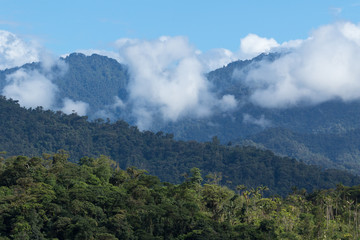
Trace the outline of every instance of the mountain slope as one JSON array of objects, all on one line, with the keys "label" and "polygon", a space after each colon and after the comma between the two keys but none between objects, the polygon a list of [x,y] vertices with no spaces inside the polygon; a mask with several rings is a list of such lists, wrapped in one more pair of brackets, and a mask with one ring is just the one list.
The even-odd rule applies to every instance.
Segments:
[{"label": "mountain slope", "polygon": [[[220,98],[226,94],[235,96],[239,104],[235,110],[224,112],[214,110],[211,116],[204,118],[196,118],[186,117],[174,122],[154,121],[150,129],[155,132],[160,131],[173,133],[175,139],[205,141],[210,141],[213,136],[217,136],[222,143],[235,142],[241,142],[245,139],[249,139],[278,153],[302,159],[308,163],[313,163],[326,168],[333,167],[350,170],[359,175],[360,164],[359,149],[356,145],[348,148],[344,147],[340,154],[328,154],[327,151],[338,148],[337,143],[331,140],[331,134],[338,134],[344,146],[352,144],[351,133],[360,129],[360,101],[344,102],[340,100],[334,100],[315,105],[302,105],[283,109],[279,108],[273,109],[260,107],[249,101],[249,97],[253,91],[245,81],[245,76],[250,69],[255,68],[262,61],[272,61],[277,58],[279,54],[263,54],[251,60],[233,62],[224,67],[211,72],[206,75],[212,86],[211,91]],[[69,98],[75,101],[81,101],[89,104],[88,113],[89,119],[104,118],[110,118],[114,121],[121,119],[131,124],[135,124],[136,120],[132,114],[133,110],[131,104],[127,104],[129,93],[130,74],[125,66],[112,59],[98,55],[86,56],[82,54],[72,54],[63,59],[67,64],[68,68],[64,75],[58,75],[52,80],[58,88],[56,99],[56,109],[61,109],[64,98]],[[17,68],[0,71],[0,87],[3,88],[7,84],[6,75],[16,72]],[[274,128],[299,134],[307,134],[306,138],[299,139],[297,135],[291,134],[284,136],[278,132],[266,130],[270,128]],[[318,144],[311,139],[318,139],[319,134],[329,134],[329,143]],[[37,63],[22,66],[26,69],[40,69],[41,65]],[[287,140],[288,150],[281,149]],[[265,139],[273,139],[271,144]],[[242,73],[241,77],[233,72]],[[349,133],[349,138],[345,135]]]},{"label": "mountain slope", "polygon": [[152,174],[159,176],[161,180],[176,183],[181,182],[183,178],[182,174],[194,167],[200,168],[205,175],[212,173],[223,174],[222,183],[234,188],[241,183],[249,187],[256,187],[264,184],[270,188],[270,194],[287,194],[292,186],[299,188],[304,188],[310,191],[317,189],[333,187],[340,182],[346,185],[360,184],[360,178],[343,171],[335,170],[322,171],[319,167],[310,166],[289,158],[278,157],[269,151],[264,151],[251,147],[232,147],[220,145],[216,137],[210,142],[200,143],[193,141],[186,142],[173,140],[173,135],[160,132],[155,134],[149,131],[142,132],[122,121],[113,123],[98,121],[88,122],[86,117],[80,117],[75,114],[65,115],[60,112],[44,111],[40,108],[28,110],[20,107],[15,101],[0,98],[0,105],[0,150],[7,151],[7,155],[19,155],[38,156],[43,153],[53,153],[60,149],[68,151],[73,161],[83,156],[95,157],[102,154],[107,155],[119,163],[120,167],[124,169],[129,166],[135,166],[147,170]]},{"label": "mountain slope", "polygon": [[[358,161],[360,158],[360,129],[350,130],[344,133],[319,133],[315,134],[303,133],[298,133],[282,128],[271,128],[249,137],[245,143],[269,149],[279,154],[293,157],[298,159],[302,159],[309,164],[318,164],[324,167],[342,169],[348,170],[356,174],[360,174],[360,169]],[[249,139],[253,142],[248,142]]]},{"label": "mountain slope", "polygon": [[123,100],[127,98],[126,88],[128,83],[129,77],[127,72],[127,68],[123,65],[119,64],[116,60],[95,54],[90,57],[87,57],[82,54],[73,53],[64,59],[68,66],[68,69],[64,75],[54,79],[54,83],[59,87],[61,98],[67,97],[79,101],[79,100],[90,104],[91,110],[90,115],[94,114],[94,111],[102,108],[107,105],[110,105],[114,103],[114,97],[116,96]]}]

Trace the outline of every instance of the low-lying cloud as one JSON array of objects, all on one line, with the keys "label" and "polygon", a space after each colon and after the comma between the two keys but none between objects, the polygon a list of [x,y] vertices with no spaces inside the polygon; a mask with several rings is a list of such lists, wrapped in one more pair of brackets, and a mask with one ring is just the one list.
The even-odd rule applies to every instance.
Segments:
[{"label": "low-lying cloud", "polygon": [[[190,44],[187,38],[182,36],[170,37],[164,36],[151,41],[146,40],[122,38],[117,40],[114,44],[117,53],[108,51],[94,50],[80,50],[83,54],[90,55],[94,53],[108,56],[128,66],[131,79],[128,86],[129,96],[128,102],[120,104],[121,108],[126,108],[135,118],[140,129],[146,129],[150,127],[155,119],[165,121],[176,121],[184,117],[200,118],[209,116],[216,111],[231,111],[237,108],[239,102],[233,95],[215,96],[213,87],[204,74],[240,59],[250,59],[263,52],[267,52],[280,45],[273,39],[263,38],[251,33],[240,40],[240,49],[236,53],[226,49],[213,49],[203,53]],[[97,116],[112,116],[112,109],[107,105],[105,108],[97,112]]]},{"label": "low-lying cloud", "polygon": [[232,95],[226,94],[228,95],[224,95],[218,102],[219,107],[224,111],[227,111],[235,109],[237,107],[238,103],[234,96]]},{"label": "low-lying cloud", "polygon": [[[249,34],[240,40],[239,50],[235,52],[225,49],[214,49],[207,52],[201,52],[191,45],[185,37],[164,37],[151,41],[135,39],[119,39],[115,44],[119,54],[113,58],[129,66],[129,72],[131,77],[129,85],[129,101],[126,106],[137,120],[140,128],[148,128],[154,119],[161,119],[165,121],[176,121],[184,117],[208,117],[217,109],[224,111],[231,111],[237,108],[238,100],[232,95],[216,97],[211,85],[204,74],[238,59],[244,60],[253,58],[262,53],[277,52],[283,54],[273,62],[266,61],[258,62],[245,76],[244,83],[253,91],[248,100],[262,107],[271,108],[286,108],[296,106],[300,104],[317,104],[334,99],[349,101],[360,98],[360,69],[358,65],[360,58],[360,26],[347,22],[340,22],[324,26],[313,31],[307,39],[297,39],[282,43],[278,43],[275,39],[261,37],[254,34]],[[259,119],[252,119],[245,115],[244,121],[262,125],[266,124]]]},{"label": "low-lying cloud", "polygon": [[129,100],[133,107],[133,113],[137,120],[139,128],[148,128],[154,119],[160,118],[166,121],[175,121],[185,116],[198,117],[210,116],[215,106],[220,106],[228,109],[232,108],[236,105],[234,99],[227,97],[225,99],[218,99],[211,93],[211,86],[205,76],[205,70],[196,50],[185,37],[162,37],[152,41],[145,41],[134,39],[121,39],[116,42],[121,55],[129,68],[131,79],[129,85]]},{"label": "low-lying cloud", "polygon": [[[135,39],[119,39],[114,44],[116,52],[97,50],[81,50],[87,54],[96,53],[109,56],[128,66],[130,78],[127,90],[129,94],[126,102],[116,97],[113,105],[106,106],[96,113],[111,116],[116,110],[132,114],[141,129],[148,129],[154,121],[176,121],[185,117],[199,118],[208,116],[219,111],[232,111],[238,107],[240,101],[232,95],[216,96],[216,91],[206,77],[206,73],[236,60],[250,59],[262,53],[280,52],[281,54],[275,61],[260,61],[242,77],[242,81],[252,90],[248,100],[253,103],[266,108],[288,108],[303,104],[318,104],[329,100],[338,99],[345,101],[360,99],[360,26],[349,22],[339,22],[318,28],[312,32],[308,38],[279,43],[274,38],[264,38],[251,33],[240,40],[239,50],[235,52],[225,49],[214,49],[203,53],[190,43],[186,37],[161,37],[152,41]],[[66,64],[61,60],[57,60],[32,41],[26,41],[7,31],[0,31],[0,69],[20,66],[28,62],[41,61],[41,68],[36,70],[20,69],[8,75],[2,94],[9,98],[17,99],[23,106],[30,107],[40,106],[69,113],[76,112],[80,115],[85,115],[91,107],[87,103],[68,98],[57,100],[58,87],[51,81],[59,74],[66,72]],[[269,124],[264,117],[256,118],[245,114],[243,121],[263,126]],[[53,72],[54,65],[62,71]]]},{"label": "low-lying cloud", "polygon": [[63,101],[63,108],[60,110],[64,113],[69,114],[75,113],[80,116],[85,116],[89,107],[89,104],[82,101],[73,101],[73,100],[68,98],[64,98]]},{"label": "low-lying cloud", "polygon": [[[53,81],[54,78],[65,74],[68,68],[65,62],[59,59],[40,46],[33,40],[25,41],[14,34],[9,32],[0,30],[0,70],[8,68],[19,67],[19,69],[7,75],[6,76],[4,86],[0,93],[6,97],[18,100],[21,106],[34,108],[41,106],[46,109],[58,110],[57,96],[59,89],[57,85]],[[40,62],[38,67],[20,67],[25,63]],[[64,100],[65,107],[62,109],[67,110],[66,106],[70,104],[68,100]],[[84,111],[80,111],[79,112],[84,113]]]},{"label": "low-lying cloud", "polygon": [[267,119],[266,119],[264,115],[262,115],[258,118],[256,118],[249,114],[243,114],[243,122],[247,124],[252,124],[260,126],[261,128],[265,128],[271,126],[271,121]]},{"label": "low-lying cloud", "polygon": [[58,90],[57,86],[51,82],[51,80],[36,70],[30,70],[20,69],[15,72],[9,75],[7,75],[6,80],[8,84],[3,88],[2,93],[6,97],[18,100],[21,105],[27,107],[31,107],[35,108],[41,106],[47,109],[51,108],[55,101],[55,95]]},{"label": "low-lying cloud", "polygon": [[360,26],[349,22],[339,22],[334,24],[323,26],[313,31],[310,37],[299,44],[289,52],[283,55],[273,62],[261,62],[259,66],[250,71],[246,79],[246,83],[253,88],[253,93],[250,100],[258,105],[269,108],[282,108],[291,107],[301,104],[318,104],[329,100],[338,99],[345,101],[360,99]]}]

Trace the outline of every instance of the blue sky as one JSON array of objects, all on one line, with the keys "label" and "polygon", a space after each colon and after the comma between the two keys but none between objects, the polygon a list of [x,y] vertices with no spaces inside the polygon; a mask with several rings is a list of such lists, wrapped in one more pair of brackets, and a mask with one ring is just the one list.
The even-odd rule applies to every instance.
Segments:
[{"label": "blue sky", "polygon": [[51,52],[58,55],[75,51],[79,49],[109,49],[114,41],[120,38],[133,38],[149,40],[164,36],[185,36],[198,49],[205,51],[215,48],[225,48],[235,52],[239,47],[240,39],[251,33],[268,38],[273,38],[279,43],[294,39],[304,39],[308,37],[310,32],[320,26],[340,20],[350,21],[357,24],[360,20],[360,1],[327,0],[305,1],[274,0],[244,1],[236,0],[220,1],[184,0],[180,1],[158,0],[149,1],[143,0],[131,0],[126,1],[118,0],[70,0],[55,1],[47,0],[0,0],[0,29],[6,30],[24,38],[36,39]]}]

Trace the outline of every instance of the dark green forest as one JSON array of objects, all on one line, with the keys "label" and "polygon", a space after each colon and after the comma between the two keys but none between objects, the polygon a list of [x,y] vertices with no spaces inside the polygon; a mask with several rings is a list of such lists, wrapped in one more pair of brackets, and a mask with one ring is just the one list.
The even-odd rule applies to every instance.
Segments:
[{"label": "dark green forest", "polygon": [[198,168],[192,168],[180,183],[176,185],[160,181],[157,177],[149,175],[145,171],[131,166],[125,170],[121,169],[117,163],[104,156],[97,158],[84,157],[79,160],[79,165],[68,161],[69,156],[64,150],[56,154],[45,154],[42,158],[18,156],[0,159],[0,239],[75,239],[88,240],[92,239],[103,240],[128,239],[220,239],[359,239],[360,201],[360,187],[347,187],[340,185],[333,189],[317,191],[313,193],[295,189],[286,197],[264,197],[263,193],[267,191],[268,187],[247,188],[243,185],[238,185],[235,191],[219,184],[219,175],[213,174],[204,177]]},{"label": "dark green forest", "polygon": [[67,115],[60,112],[44,111],[41,107],[34,109],[21,108],[15,100],[6,100],[3,96],[0,100],[0,151],[6,151],[5,157],[23,155],[32,157],[40,156],[44,153],[53,154],[62,149],[70,153],[69,161],[76,162],[84,156],[95,157],[102,155],[108,156],[118,164],[121,169],[133,166],[146,170],[151,174],[157,176],[163,181],[170,182],[176,184],[183,181],[183,174],[195,167],[199,168],[205,175],[214,174],[221,176],[221,183],[233,189],[240,183],[252,189],[262,185],[269,187],[268,195],[278,194],[284,196],[290,192],[292,187],[303,188],[310,192],[317,189],[332,188],[339,183],[349,186],[360,184],[360,178],[345,171],[335,170],[325,170],[313,165],[307,165],[294,159],[277,156],[271,152],[250,147],[232,146],[229,142],[228,146],[221,145],[217,137],[213,137],[212,141],[203,143],[192,141],[177,141],[173,139],[173,135],[160,132],[140,131],[135,127],[129,125],[123,121],[118,121],[114,123],[98,120],[89,122],[86,117],[81,117],[75,114]]},{"label": "dark green forest", "polygon": [[306,133],[299,133],[281,128],[270,128],[252,136],[251,136],[245,141],[240,140],[241,143],[247,145],[251,145],[268,149],[280,154],[293,157],[297,159],[303,159],[306,163],[319,165],[330,168],[345,169],[356,174],[360,174],[360,166],[358,161],[360,154],[360,129],[353,129],[345,132],[333,133],[322,133],[322,132],[314,134]]}]

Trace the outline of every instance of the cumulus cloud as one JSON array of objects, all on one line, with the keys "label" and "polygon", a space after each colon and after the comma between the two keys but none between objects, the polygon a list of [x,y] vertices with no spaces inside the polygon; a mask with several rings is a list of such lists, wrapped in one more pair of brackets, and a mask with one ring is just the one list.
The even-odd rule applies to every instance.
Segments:
[{"label": "cumulus cloud", "polygon": [[[204,77],[205,70],[196,50],[185,37],[162,37],[153,41],[145,41],[134,39],[120,39],[116,43],[121,55],[129,67],[131,79],[129,84],[130,100],[133,107],[133,113],[138,120],[138,124],[140,128],[148,128],[153,119],[159,117],[166,121],[175,121],[184,116],[201,117],[210,115],[213,107],[217,105],[217,101],[222,101],[215,98],[210,91],[210,85],[205,76]],[[229,97],[225,97],[224,104],[234,104]]]},{"label": "cumulus cloud", "polygon": [[222,67],[234,61],[238,60],[242,60],[251,59],[263,53],[278,52],[288,51],[290,49],[297,47],[302,44],[302,40],[293,40],[279,44],[275,39],[271,38],[267,38],[261,37],[255,34],[251,33],[246,36],[240,40],[240,46],[238,51],[234,52],[230,51],[231,50],[221,48],[217,49],[212,49],[204,53],[200,52],[198,54],[199,59],[203,65],[204,69],[208,72]]},{"label": "cumulus cloud", "polygon": [[54,84],[47,78],[36,70],[29,71],[21,69],[9,75],[7,75],[6,80],[8,83],[3,89],[2,94],[8,98],[19,100],[19,102],[22,106],[29,107],[33,107],[42,106],[45,108],[49,108],[53,105],[55,98],[55,94],[58,89],[56,85]]},{"label": "cumulus cloud", "polygon": [[64,98],[66,99],[63,99],[63,109],[62,107],[61,111],[67,114],[77,113],[77,115],[82,116],[86,115],[87,111],[89,107],[89,104],[82,101],[74,101],[68,98]]},{"label": "cumulus cloud", "polygon": [[265,119],[265,117],[266,116],[262,115],[258,119],[254,117],[249,114],[243,114],[243,122],[247,124],[254,124],[259,126],[263,128],[265,128],[271,126],[271,122],[269,120]]},{"label": "cumulus cloud", "polygon": [[248,34],[248,35],[240,40],[240,50],[239,57],[242,59],[250,59],[257,56],[262,53],[266,53],[270,52],[273,48],[276,48],[280,46],[280,45],[275,39],[271,38],[264,38],[259,36],[255,34]]},{"label": "cumulus cloud", "polygon": [[34,41],[25,41],[14,34],[4,30],[0,30],[0,70],[13,67],[20,66],[26,63],[39,61],[41,53],[39,45]]},{"label": "cumulus cloud", "polygon": [[345,101],[355,100],[360,98],[360,70],[359,66],[360,58],[360,26],[349,22],[339,22],[334,24],[323,26],[313,31],[310,37],[288,53],[283,55],[273,62],[263,62],[257,67],[252,69],[249,73],[246,79],[247,84],[253,87],[253,93],[250,100],[263,107],[276,108],[291,107],[298,104],[316,104],[334,99],[341,99]]},{"label": "cumulus cloud", "polygon": [[255,34],[251,33],[246,36],[240,40],[240,46],[238,51],[234,52],[230,51],[231,50],[221,48],[217,49],[212,49],[203,53],[198,51],[198,57],[203,65],[204,69],[208,72],[222,67],[234,61],[238,60],[242,60],[251,59],[261,54],[261,53],[280,52],[287,51],[296,47],[302,44],[303,40],[293,40],[279,44],[275,39],[271,38],[267,38],[261,37]]}]

